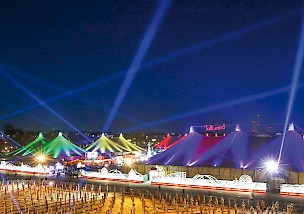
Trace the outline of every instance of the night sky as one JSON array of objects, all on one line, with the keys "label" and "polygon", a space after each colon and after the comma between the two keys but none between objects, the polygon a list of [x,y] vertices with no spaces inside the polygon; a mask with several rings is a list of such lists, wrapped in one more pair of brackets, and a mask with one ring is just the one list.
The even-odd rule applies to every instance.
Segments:
[{"label": "night sky", "polygon": [[[0,5],[0,63],[1,67],[0,84],[1,95],[0,106],[0,128],[7,124],[26,130],[47,131],[53,129],[67,131],[77,130],[124,132],[182,132],[187,130],[190,125],[217,124],[225,123],[229,125],[242,124],[244,128],[250,129],[251,121],[260,113],[262,123],[282,130],[286,114],[288,95],[287,87],[283,92],[260,97],[261,93],[268,92],[290,86],[298,44],[301,21],[302,1],[172,1],[134,79],[109,129],[103,131],[105,122],[130,65],[158,5],[159,1],[63,1],[1,0]],[[304,130],[304,90],[300,87],[297,93],[290,120]],[[299,82],[303,82],[302,74]]]}]

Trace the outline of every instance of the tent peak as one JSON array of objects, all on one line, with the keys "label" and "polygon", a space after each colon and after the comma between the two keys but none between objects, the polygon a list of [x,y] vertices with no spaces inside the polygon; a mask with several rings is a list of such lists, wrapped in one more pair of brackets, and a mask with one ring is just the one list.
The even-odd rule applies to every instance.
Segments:
[{"label": "tent peak", "polygon": [[288,131],[295,131],[294,124],[292,123],[290,123],[288,127]]},{"label": "tent peak", "polygon": [[41,131],[38,136],[39,137],[43,137],[43,135]]},{"label": "tent peak", "polygon": [[237,132],[241,131],[240,126],[239,124],[236,124],[235,131]]},{"label": "tent peak", "polygon": [[58,136],[62,136],[63,134],[64,133],[60,132],[59,131]]},{"label": "tent peak", "polygon": [[196,132],[194,130],[194,126],[190,126],[190,127],[189,133]]}]

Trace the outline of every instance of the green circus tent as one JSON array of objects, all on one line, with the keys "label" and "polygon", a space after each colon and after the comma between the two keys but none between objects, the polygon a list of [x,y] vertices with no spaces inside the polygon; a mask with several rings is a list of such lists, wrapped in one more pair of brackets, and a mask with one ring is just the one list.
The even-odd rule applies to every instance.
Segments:
[{"label": "green circus tent", "polygon": [[111,152],[126,152],[127,150],[127,149],[115,142],[106,137],[104,133],[102,133],[101,137],[94,142],[85,149],[88,151],[104,153],[108,151]]},{"label": "green circus tent", "polygon": [[44,153],[44,148],[47,144],[47,143],[42,133],[39,133],[38,137],[35,140],[28,144],[23,147],[22,147],[11,153],[8,155],[15,155],[13,156],[20,155],[25,156],[31,154],[34,156],[41,153]]},{"label": "green circus tent", "polygon": [[119,144],[123,146],[128,152],[140,151],[144,151],[146,150],[142,148],[133,144],[124,138],[123,134],[121,133],[117,139],[118,143]]},{"label": "green circus tent", "polygon": [[59,132],[58,136],[50,142],[46,144],[46,146],[42,149],[44,149],[45,155],[50,155],[54,158],[62,157],[63,156],[64,156],[83,155],[86,151],[83,149],[72,143],[66,138],[63,136],[62,132]]}]

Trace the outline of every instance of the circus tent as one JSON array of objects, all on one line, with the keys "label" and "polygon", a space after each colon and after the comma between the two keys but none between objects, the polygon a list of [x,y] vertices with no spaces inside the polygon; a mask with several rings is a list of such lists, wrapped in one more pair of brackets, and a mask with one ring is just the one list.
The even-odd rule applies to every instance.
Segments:
[{"label": "circus tent", "polygon": [[249,160],[252,160],[248,164],[248,168],[258,168],[263,166],[263,162],[267,162],[269,160],[277,160],[279,156],[281,150],[280,164],[282,168],[290,169],[292,170],[304,172],[304,139],[300,134],[295,131],[293,124],[290,124],[286,133],[283,145],[282,150],[281,149],[283,138],[283,134],[269,142],[261,148],[254,152],[250,155]]},{"label": "circus tent", "polygon": [[23,147],[20,148],[13,152],[7,155],[13,154],[11,155],[20,155],[25,156],[30,154],[34,156],[37,154],[43,153],[44,149],[43,148],[47,143],[42,133],[39,133],[39,134],[35,140],[28,144]]},{"label": "circus tent", "polygon": [[168,165],[183,166],[190,166],[196,162],[200,158],[202,153],[206,152],[210,148],[216,144],[223,137],[207,137],[195,132],[191,132],[178,143],[175,145],[169,148],[163,152],[149,159],[147,163],[150,164]]},{"label": "circus tent", "polygon": [[231,132],[227,136],[219,137],[206,137],[214,144],[206,150],[200,154],[200,156],[197,160],[192,163],[192,166],[218,166],[227,167],[240,168],[244,168],[245,163],[247,163],[248,151],[248,142],[249,136],[245,133],[240,130],[239,126],[236,127],[235,131]]},{"label": "circus tent", "polygon": [[142,148],[133,144],[127,140],[125,138],[122,133],[121,133],[117,139],[117,143],[123,147],[124,147],[125,150],[129,152],[140,151],[144,151],[146,150]]},{"label": "circus tent", "polygon": [[165,150],[170,147],[173,146],[181,141],[185,136],[186,135],[180,136],[176,135],[172,136],[168,133],[165,139],[164,139],[160,142],[152,147],[154,149],[163,149]]},{"label": "circus tent", "polygon": [[111,152],[127,152],[128,150],[126,148],[119,144],[113,141],[107,137],[106,137],[104,133],[102,133],[101,137],[94,142],[86,148],[87,151],[98,152],[102,153]]},{"label": "circus tent", "polygon": [[[198,166],[196,167],[210,166],[248,169],[260,169],[263,167],[263,163],[269,159],[274,160],[278,159],[283,138],[283,134],[279,136],[265,137],[250,136],[242,131],[237,127],[235,131],[225,136],[220,137],[206,136],[201,135],[195,132],[190,132],[189,135],[182,140],[176,145],[169,148],[165,151],[151,158],[147,162],[147,164],[183,166]],[[291,124],[286,134],[281,154],[280,165],[285,166],[285,168],[298,171],[304,171],[304,140],[302,136],[294,130],[293,124]]]},{"label": "circus tent", "polygon": [[239,126],[237,126],[234,132],[231,133],[226,136],[207,136],[201,135],[192,130],[192,131],[177,144],[169,148],[165,151],[149,159],[147,163],[150,164],[178,165],[179,166],[220,166],[238,168],[243,168],[248,161],[248,148],[249,136],[245,133],[240,130]]},{"label": "circus tent", "polygon": [[69,141],[62,133],[63,132],[59,132],[58,136],[50,142],[45,145],[43,149],[44,149],[44,153],[47,155],[51,155],[54,158],[69,156],[78,155],[80,156],[86,152],[86,151]]}]

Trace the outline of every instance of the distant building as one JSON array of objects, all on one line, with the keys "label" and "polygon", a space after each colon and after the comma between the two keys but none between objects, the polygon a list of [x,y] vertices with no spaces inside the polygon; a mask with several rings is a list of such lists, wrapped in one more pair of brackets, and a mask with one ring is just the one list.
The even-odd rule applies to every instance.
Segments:
[{"label": "distant building", "polygon": [[261,115],[259,114],[258,113],[253,121],[252,119],[252,134],[254,134],[258,135],[262,133],[263,132],[265,132],[264,128],[262,127],[261,120]]}]

